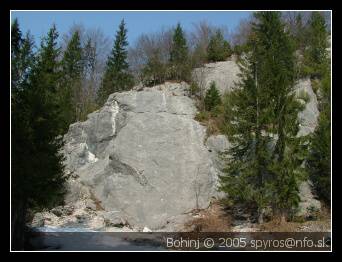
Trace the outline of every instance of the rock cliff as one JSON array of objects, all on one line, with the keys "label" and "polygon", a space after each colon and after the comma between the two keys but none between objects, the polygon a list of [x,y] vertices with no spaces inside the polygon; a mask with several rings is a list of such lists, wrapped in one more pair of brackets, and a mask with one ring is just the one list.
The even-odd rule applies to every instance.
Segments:
[{"label": "rock cliff", "polygon": [[[193,119],[197,111],[194,102],[188,95],[188,85],[184,83],[167,83],[151,88],[141,88],[130,91],[111,94],[102,109],[89,114],[86,121],[72,124],[64,138],[66,143],[64,149],[66,172],[71,175],[68,184],[68,193],[65,200],[65,206],[58,207],[48,212],[37,213],[31,225],[38,227],[45,225],[61,227],[83,227],[95,229],[114,230],[121,228],[125,231],[134,230],[175,230],[189,218],[188,214],[195,209],[203,209],[208,207],[212,199],[221,196],[217,191],[219,170],[224,166],[217,155],[229,147],[229,143],[225,136],[219,135],[206,138],[206,128]],[[221,93],[229,91],[238,79],[238,67],[234,61],[207,64],[203,69],[197,69],[193,72],[201,75],[201,80],[207,86],[212,81],[216,81]],[[309,95],[310,101],[300,116],[303,119],[300,136],[312,132],[317,124],[317,99],[311,87],[310,80],[303,80],[298,83],[297,91],[305,90]],[[307,207],[306,202],[318,207],[319,202],[312,197],[309,184],[305,184],[302,194],[302,207]]]}]

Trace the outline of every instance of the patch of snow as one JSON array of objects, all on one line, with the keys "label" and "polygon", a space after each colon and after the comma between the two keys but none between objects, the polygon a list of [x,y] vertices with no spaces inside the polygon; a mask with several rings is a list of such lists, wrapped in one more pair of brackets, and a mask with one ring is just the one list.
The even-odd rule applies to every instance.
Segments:
[{"label": "patch of snow", "polygon": [[148,228],[148,227],[144,227],[143,230],[143,232],[151,232],[153,231]]},{"label": "patch of snow", "polygon": [[115,134],[116,128],[115,122],[116,116],[117,115],[119,111],[119,107],[117,101],[114,101],[111,107],[110,106],[110,111],[112,114],[111,118],[112,124],[113,135]]},{"label": "patch of snow", "polygon": [[92,153],[89,151],[88,152],[88,160],[90,163],[94,163],[98,161],[98,157],[97,159],[96,156]]}]

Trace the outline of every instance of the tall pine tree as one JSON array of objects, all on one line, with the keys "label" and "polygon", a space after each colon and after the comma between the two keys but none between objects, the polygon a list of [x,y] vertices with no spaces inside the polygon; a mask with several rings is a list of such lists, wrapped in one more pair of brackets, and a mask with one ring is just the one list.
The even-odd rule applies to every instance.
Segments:
[{"label": "tall pine tree", "polygon": [[64,192],[63,185],[64,180],[63,173],[63,166],[62,162],[63,158],[60,152],[63,144],[61,135],[63,135],[63,128],[61,118],[61,113],[62,109],[57,95],[60,78],[59,65],[58,58],[60,53],[60,49],[57,44],[58,33],[54,24],[46,36],[42,41],[37,60],[37,62],[30,75],[29,86],[27,89],[27,97],[30,110],[30,128],[32,132],[32,142],[33,144],[31,162],[32,168],[28,174],[32,182],[27,184],[34,189],[29,193],[32,200],[32,204],[39,206],[46,206],[53,205],[61,201],[61,196]]},{"label": "tall pine tree", "polygon": [[307,165],[310,177],[319,196],[329,205],[331,200],[331,80],[330,63],[327,63],[326,68],[323,72],[320,87],[320,94],[319,105],[320,113],[318,121],[318,125],[312,135],[311,140],[308,160]]},{"label": "tall pine tree", "polygon": [[289,36],[285,31],[278,12],[256,12],[255,17],[256,21],[253,25],[252,35],[249,41],[249,51],[242,59],[240,63],[242,79],[235,90],[226,98],[225,107],[226,133],[234,146],[230,151],[231,157],[228,161],[227,175],[221,177],[222,190],[228,192],[233,201],[246,203],[257,208],[260,222],[262,222],[264,207],[272,207],[274,212],[285,219],[286,212],[290,212],[298,203],[298,184],[304,175],[304,170],[301,166],[303,159],[303,150],[302,140],[296,137],[299,130],[298,114],[305,106],[297,99],[294,93],[295,74],[294,69],[294,49]]},{"label": "tall pine tree", "polygon": [[229,140],[233,146],[229,151],[227,155],[227,166],[225,169],[225,175],[221,176],[221,190],[227,193],[231,202],[235,204],[243,204],[257,210],[261,223],[263,216],[263,211],[269,204],[270,198],[266,191],[266,183],[265,178],[268,170],[268,166],[271,156],[269,149],[272,139],[269,135],[271,127],[268,123],[270,111],[269,104],[270,95],[267,89],[259,83],[260,73],[259,66],[255,52],[250,52],[243,57],[239,64],[241,71],[241,79],[234,90],[224,98],[224,112],[225,132]]},{"label": "tall pine tree", "polygon": [[35,58],[32,51],[32,46],[29,41],[24,42],[17,18],[13,23],[11,29],[11,136],[11,211],[11,225],[12,245],[14,249],[22,249],[24,242],[24,235],[26,212],[28,207],[26,187],[28,172],[31,162],[32,134],[30,126],[30,107],[27,99],[28,77],[23,78],[21,72],[30,72],[34,63]]},{"label": "tall pine tree", "polygon": [[79,32],[75,31],[72,36],[63,55],[63,58],[61,62],[61,69],[62,67],[61,76],[61,84],[59,88],[60,98],[60,104],[63,109],[63,117],[64,127],[66,131],[70,124],[80,119],[80,113],[82,106],[81,95],[82,97],[82,78],[84,66],[83,64],[82,49],[81,45]]},{"label": "tall pine tree", "polygon": [[319,104],[318,105],[320,113],[317,126],[315,131],[311,136],[307,165],[310,177],[319,196],[330,206],[331,182],[331,97],[331,82],[330,59],[328,53],[328,35],[327,27],[324,16],[321,12],[312,12],[309,19],[308,32],[308,46],[304,54],[304,71],[314,82],[318,88],[316,92]]},{"label": "tall pine tree", "polygon": [[132,88],[134,84],[134,79],[132,75],[129,71],[129,66],[127,60],[127,48],[128,44],[127,39],[127,31],[124,20],[122,20],[119,26],[116,36],[113,49],[107,61],[106,69],[104,75],[103,79],[102,84],[98,92],[98,103],[103,104],[111,93],[128,90]]},{"label": "tall pine tree", "polygon": [[[60,108],[58,104],[57,93],[57,89],[59,77],[58,69],[59,65],[57,61],[59,50],[56,42],[58,35],[55,27],[53,26],[46,37],[42,41],[36,61],[30,61],[33,66],[24,71],[29,72],[26,82],[20,82],[20,86],[12,99],[12,164],[12,231],[13,235],[12,242],[14,248],[22,248],[24,237],[25,220],[28,208],[38,208],[49,207],[61,203],[63,200],[65,178],[63,174],[63,158],[60,152],[62,145],[61,134]],[[19,50],[19,53],[31,54],[32,53],[27,46],[23,45]]]},{"label": "tall pine tree", "polygon": [[12,67],[11,76],[11,82],[12,88],[16,88],[18,87],[19,75],[20,52],[23,40],[22,38],[22,34],[20,30],[18,21],[19,20],[15,19],[11,27],[11,69]]},{"label": "tall pine tree", "polygon": [[308,22],[307,47],[304,53],[304,66],[303,70],[304,75],[308,75],[312,78],[322,78],[324,71],[326,67],[327,59],[328,35],[325,19],[322,13],[314,11],[312,12]]},{"label": "tall pine tree", "polygon": [[33,49],[34,45],[33,39],[29,32],[28,32],[24,38],[19,28],[19,24],[17,19],[15,19],[12,25],[11,30],[11,80],[12,89],[15,91],[23,86],[23,85],[27,80],[30,71],[33,65],[34,59]]},{"label": "tall pine tree", "polygon": [[178,23],[175,29],[173,34],[172,45],[170,53],[171,78],[172,78],[176,80],[188,80],[190,76],[190,69],[188,57],[188,48],[185,36],[182,28],[180,24],[181,23]]}]

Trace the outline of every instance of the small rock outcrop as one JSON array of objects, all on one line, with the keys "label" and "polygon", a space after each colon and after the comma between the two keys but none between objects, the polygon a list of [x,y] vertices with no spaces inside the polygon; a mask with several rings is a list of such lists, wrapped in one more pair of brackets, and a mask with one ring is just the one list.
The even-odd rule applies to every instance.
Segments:
[{"label": "small rock outcrop", "polygon": [[221,95],[227,92],[231,91],[235,84],[239,79],[240,69],[234,59],[230,59],[232,60],[219,62],[205,64],[203,67],[197,68],[193,71],[193,78],[198,85],[202,88],[207,89],[210,87],[211,82],[215,82],[218,89]]}]

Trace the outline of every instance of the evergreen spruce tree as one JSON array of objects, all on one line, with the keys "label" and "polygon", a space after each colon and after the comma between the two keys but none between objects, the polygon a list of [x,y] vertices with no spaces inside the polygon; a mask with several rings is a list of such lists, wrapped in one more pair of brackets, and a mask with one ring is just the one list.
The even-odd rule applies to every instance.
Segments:
[{"label": "evergreen spruce tree", "polygon": [[222,190],[227,192],[233,201],[246,203],[257,208],[261,223],[265,206],[273,207],[273,212],[280,215],[283,221],[287,213],[292,211],[298,203],[298,184],[305,175],[305,170],[301,167],[305,150],[302,139],[296,137],[299,130],[298,114],[305,106],[297,99],[294,93],[295,74],[294,69],[294,52],[293,45],[281,22],[279,12],[255,12],[256,22],[253,26],[253,33],[249,42],[249,51],[240,62],[242,79],[235,90],[226,98],[224,106],[225,110],[226,132],[230,140],[234,145],[230,151],[231,157],[228,161],[227,175],[221,178]]},{"label": "evergreen spruce tree", "polygon": [[178,23],[174,31],[172,42],[172,45],[170,53],[171,76],[173,79],[178,80],[182,80],[186,81],[189,79],[190,75],[190,67],[188,59],[188,49],[186,39],[182,28],[180,24],[181,23]]},{"label": "evergreen spruce tree", "polygon": [[307,175],[305,170],[302,166],[305,157],[306,147],[305,148],[306,138],[297,137],[300,123],[298,116],[299,112],[305,108],[305,101],[298,98],[295,94],[295,83],[296,79],[295,68],[294,44],[288,34],[285,30],[280,18],[280,13],[276,12],[262,12],[255,14],[259,22],[254,29],[258,38],[257,45],[260,47],[258,51],[258,58],[262,63],[260,70],[263,73],[260,79],[261,83],[268,89],[271,95],[270,99],[270,103],[272,110],[270,116],[270,124],[273,128],[272,132],[276,137],[276,142],[272,154],[272,161],[270,168],[269,176],[271,182],[267,185],[272,187],[272,205],[275,212],[285,221],[287,215],[293,211],[297,206],[299,202],[298,192],[299,193],[298,185]]},{"label": "evergreen spruce tree", "polygon": [[22,38],[22,33],[19,27],[19,23],[17,17],[13,22],[11,26],[11,53],[13,57],[16,55],[18,55],[20,51],[20,47],[23,39]]},{"label": "evergreen spruce tree", "polygon": [[239,65],[241,72],[241,79],[234,90],[225,96],[223,104],[224,108],[224,113],[225,133],[233,146],[227,153],[227,166],[225,169],[225,175],[221,176],[221,190],[227,193],[229,201],[234,204],[242,204],[257,210],[261,223],[263,216],[263,211],[268,205],[270,201],[270,197],[266,190],[266,185],[265,176],[268,171],[268,165],[270,161],[271,155],[269,151],[269,145],[272,139],[269,135],[271,127],[268,123],[270,111],[269,104],[270,95],[267,89],[259,83],[260,74],[258,61],[255,52],[250,52],[241,58]]},{"label": "evergreen spruce tree", "polygon": [[306,38],[307,34],[306,29],[307,29],[304,24],[302,14],[300,13],[298,13],[296,17],[295,30],[294,34],[296,45],[296,49],[297,49],[303,52],[305,50],[306,42],[307,41]]},{"label": "evergreen spruce tree", "polygon": [[58,58],[60,53],[60,49],[57,44],[58,33],[54,24],[46,36],[42,41],[37,60],[37,62],[30,75],[29,81],[29,86],[27,89],[27,96],[30,113],[29,119],[33,148],[31,148],[31,168],[27,171],[30,182],[26,184],[32,189],[29,193],[29,197],[33,205],[44,207],[60,203],[64,190],[63,185],[65,178],[63,174],[64,167],[62,163],[63,157],[60,152],[63,145],[62,137],[63,133],[63,128],[61,118],[61,113],[62,109],[59,103],[58,94],[58,86],[60,79],[59,65]]},{"label": "evergreen spruce tree", "polygon": [[132,75],[129,71],[129,66],[127,60],[127,48],[128,44],[127,39],[127,30],[125,26],[124,20],[122,20],[119,26],[119,30],[117,32],[116,37],[112,51],[108,59],[103,79],[102,84],[98,92],[98,103],[102,105],[110,94],[115,92],[128,90],[132,88],[134,84],[134,79]]},{"label": "evergreen spruce tree", "polygon": [[26,213],[28,206],[25,192],[27,185],[25,185],[28,168],[30,165],[32,143],[29,114],[30,110],[26,95],[27,91],[28,83],[27,77],[25,77],[19,72],[25,72],[29,73],[34,63],[35,58],[33,54],[31,41],[25,41],[19,28],[18,20],[16,19],[12,25],[11,30],[11,118],[11,194],[11,227],[12,243],[13,249],[19,250],[23,248],[25,223]]},{"label": "evergreen spruce tree", "polygon": [[19,24],[17,19],[15,19],[12,25],[11,30],[11,80],[12,90],[15,91],[23,86],[23,85],[27,80],[29,74],[29,70],[32,68],[34,60],[33,47],[34,46],[33,39],[29,32],[28,32],[24,38],[19,28]]},{"label": "evergreen spruce tree", "polygon": [[330,66],[328,63],[325,71],[320,90],[322,98],[320,100],[320,113],[317,127],[314,133],[312,134],[307,165],[310,177],[319,196],[330,206],[331,194],[331,97],[331,79]]},{"label": "evergreen spruce tree", "polygon": [[[12,244],[15,249],[19,249],[23,247],[24,235],[24,231],[26,220],[26,216],[28,208],[37,208],[50,207],[63,201],[64,187],[63,165],[62,162],[63,158],[60,152],[62,145],[60,119],[60,109],[57,102],[58,66],[57,58],[59,54],[56,41],[58,35],[55,27],[51,27],[47,37],[43,39],[39,53],[37,57],[29,56],[32,59],[38,60],[26,64],[33,68],[27,68],[23,71],[28,72],[28,76],[25,82],[20,82],[20,87],[16,89],[12,89],[12,160],[11,164],[12,168]],[[19,50],[19,54],[33,54],[29,44],[22,46]]]},{"label": "evergreen spruce tree", "polygon": [[17,19],[15,19],[11,27],[11,69],[12,67],[11,75],[11,82],[12,88],[17,88],[19,79],[19,70],[20,52],[23,40],[22,38],[22,34],[19,28],[19,24]]},{"label": "evergreen spruce tree", "polygon": [[60,104],[63,109],[63,121],[65,130],[67,130],[70,124],[80,119],[80,113],[82,106],[80,99],[82,95],[82,79],[84,66],[83,64],[82,49],[81,45],[79,32],[75,31],[71,38],[63,55],[63,58],[61,62],[61,69],[62,67],[61,76],[61,84],[59,88]]},{"label": "evergreen spruce tree", "polygon": [[327,61],[328,34],[326,27],[326,23],[323,15],[319,12],[311,12],[311,15],[309,21],[307,39],[308,44],[306,49],[304,53],[304,74],[309,76],[313,78],[321,78],[323,74],[322,72],[325,68]]},{"label": "evergreen spruce tree", "polygon": [[304,55],[304,72],[312,78],[313,78],[318,87],[316,94],[318,97],[320,116],[319,114],[318,125],[311,137],[307,166],[310,177],[319,196],[330,206],[331,182],[331,115],[331,100],[330,102],[331,88],[330,84],[331,82],[330,61],[327,50],[328,44],[328,33],[325,20],[323,14],[319,12],[312,12],[309,20],[308,37],[308,46]]},{"label": "evergreen spruce tree", "polygon": [[211,111],[217,106],[221,104],[221,99],[220,94],[216,86],[216,84],[217,83],[213,82],[210,84],[210,88],[207,90],[206,95],[204,100],[205,104],[205,109],[209,111]]},{"label": "evergreen spruce tree", "polygon": [[83,70],[82,51],[79,32],[75,31],[71,38],[63,55],[63,58],[61,64],[63,72],[63,73],[67,74],[63,77],[67,78],[67,80],[78,79],[80,78]]},{"label": "evergreen spruce tree", "polygon": [[231,49],[229,44],[224,38],[222,34],[221,30],[217,30],[215,34],[211,37],[208,47],[207,54],[208,52],[208,60],[214,62],[219,61],[223,61],[227,59],[231,53]]}]

